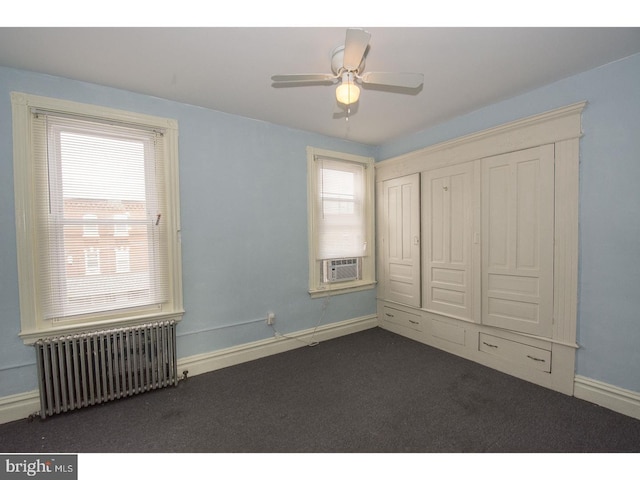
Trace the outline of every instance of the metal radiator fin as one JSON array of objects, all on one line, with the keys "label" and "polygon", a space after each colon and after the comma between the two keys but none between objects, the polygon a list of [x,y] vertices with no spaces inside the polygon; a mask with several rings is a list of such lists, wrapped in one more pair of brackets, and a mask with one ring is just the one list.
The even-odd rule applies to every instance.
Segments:
[{"label": "metal radiator fin", "polygon": [[38,340],[34,345],[36,349],[41,407],[40,415],[43,419],[51,415],[105,402],[168,386],[175,386],[178,382],[176,352],[176,321],[169,321],[132,327]]}]

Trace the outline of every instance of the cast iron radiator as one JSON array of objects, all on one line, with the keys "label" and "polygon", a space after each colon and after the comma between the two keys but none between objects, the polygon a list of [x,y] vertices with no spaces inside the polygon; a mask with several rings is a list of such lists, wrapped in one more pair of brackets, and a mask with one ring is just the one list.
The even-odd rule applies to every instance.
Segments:
[{"label": "cast iron radiator", "polygon": [[176,321],[171,321],[53,338],[39,339],[35,344],[37,360],[41,409],[39,414],[43,419],[51,415],[105,402],[172,385],[178,384],[176,353]]}]

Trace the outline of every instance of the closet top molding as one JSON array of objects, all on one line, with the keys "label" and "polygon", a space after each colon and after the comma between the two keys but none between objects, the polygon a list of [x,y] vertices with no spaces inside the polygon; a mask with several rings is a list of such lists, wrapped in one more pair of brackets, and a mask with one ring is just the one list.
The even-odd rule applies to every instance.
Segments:
[{"label": "closet top molding", "polygon": [[381,181],[422,171],[474,160],[490,156],[521,150],[532,147],[578,138],[582,136],[581,115],[588,102],[584,101],[528,117],[485,130],[430,146],[376,163],[376,181]]}]

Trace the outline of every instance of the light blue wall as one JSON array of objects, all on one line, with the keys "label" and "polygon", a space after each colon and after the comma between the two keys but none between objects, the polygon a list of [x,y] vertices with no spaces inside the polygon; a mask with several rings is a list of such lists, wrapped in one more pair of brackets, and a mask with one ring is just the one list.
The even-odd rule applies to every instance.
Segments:
[{"label": "light blue wall", "polygon": [[[584,136],[581,140],[580,252],[577,374],[640,393],[640,190],[637,185],[640,180],[640,54],[477,111],[403,139],[373,148],[182,104],[88,84],[0,67],[0,221],[4,228],[0,232],[0,397],[36,389],[33,351],[20,341],[13,188],[10,91],[20,91],[176,118],[180,126],[180,169],[185,320],[180,326],[179,355],[183,357],[270,337],[272,332],[260,321],[269,310],[277,313],[277,326],[286,333],[313,327],[322,316],[323,301],[309,299],[307,289],[306,145],[385,159],[500,124],[584,100],[589,102],[583,114]],[[333,297],[326,313],[325,324],[376,312],[374,291]]]},{"label": "light blue wall", "polygon": [[332,297],[323,318],[323,300],[311,300],[308,294],[306,167],[306,146],[311,146],[373,157],[374,148],[192,106],[89,84],[0,67],[0,224],[4,226],[0,231],[0,397],[36,389],[35,353],[18,338],[20,324],[16,256],[10,91],[16,91],[95,104],[177,119],[179,123],[179,143],[184,300],[186,313],[178,331],[178,355],[184,357],[272,337],[274,332],[263,321],[269,311],[277,313],[276,325],[283,334],[311,328],[321,320],[325,324],[375,313],[375,290]]},{"label": "light blue wall", "polygon": [[589,101],[581,122],[584,134],[580,142],[580,239],[578,333],[577,374],[640,393],[640,54],[623,60],[583,73],[515,98],[498,103],[411,136],[380,146],[376,155],[378,159],[385,159],[450,139],[584,100]]}]

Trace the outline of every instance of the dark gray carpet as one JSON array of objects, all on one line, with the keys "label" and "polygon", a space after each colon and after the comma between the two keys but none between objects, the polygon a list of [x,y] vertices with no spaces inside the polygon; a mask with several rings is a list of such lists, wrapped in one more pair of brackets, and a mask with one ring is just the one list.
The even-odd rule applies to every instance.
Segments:
[{"label": "dark gray carpet", "polygon": [[427,452],[640,452],[640,421],[518,379],[377,328],[188,379],[177,386],[41,420],[22,420],[0,426],[0,452],[40,453],[45,452],[70,453],[221,452]]}]

